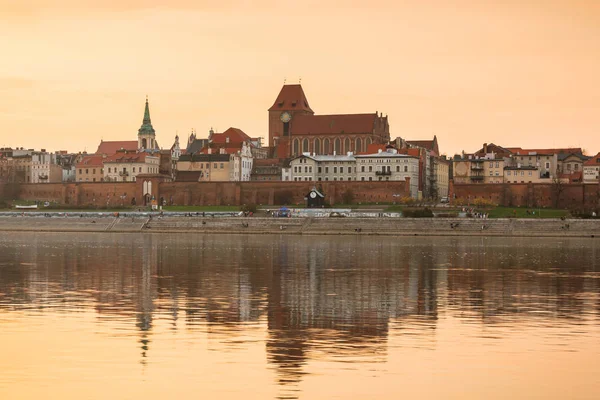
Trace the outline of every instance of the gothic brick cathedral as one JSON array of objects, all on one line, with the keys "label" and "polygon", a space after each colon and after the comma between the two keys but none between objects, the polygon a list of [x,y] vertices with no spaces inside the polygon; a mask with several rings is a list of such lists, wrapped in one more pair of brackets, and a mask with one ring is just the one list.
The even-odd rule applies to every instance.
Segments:
[{"label": "gothic brick cathedral", "polygon": [[359,153],[367,151],[368,144],[387,144],[390,139],[388,117],[378,113],[327,115],[316,115],[310,107],[301,85],[295,84],[283,86],[272,107],[268,109],[269,117],[269,145],[273,150],[273,157],[282,159],[296,156],[306,152],[321,154],[344,154],[348,152]]}]

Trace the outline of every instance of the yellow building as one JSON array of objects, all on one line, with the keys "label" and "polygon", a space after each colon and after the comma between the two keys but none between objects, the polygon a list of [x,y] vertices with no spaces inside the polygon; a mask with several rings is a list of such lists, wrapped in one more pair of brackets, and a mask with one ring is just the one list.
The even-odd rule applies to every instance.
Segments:
[{"label": "yellow building", "polygon": [[185,154],[180,156],[177,162],[177,172],[198,172],[198,181],[202,182],[213,181],[229,181],[231,176],[230,172],[230,155],[225,153],[226,154]]},{"label": "yellow building", "polygon": [[91,155],[87,156],[84,156],[80,162],[76,164],[76,176],[75,178],[76,182],[100,182],[104,181],[103,161],[103,157],[100,155]]}]

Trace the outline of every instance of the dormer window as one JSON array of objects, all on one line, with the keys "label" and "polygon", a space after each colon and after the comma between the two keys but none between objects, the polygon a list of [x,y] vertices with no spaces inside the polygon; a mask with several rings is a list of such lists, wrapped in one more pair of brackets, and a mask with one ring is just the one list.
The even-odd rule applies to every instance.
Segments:
[{"label": "dormer window", "polygon": [[280,107],[283,107],[284,102],[282,101],[278,103],[279,108]]},{"label": "dormer window", "polygon": [[298,102],[294,101],[292,103],[292,107],[295,107],[297,103]]}]

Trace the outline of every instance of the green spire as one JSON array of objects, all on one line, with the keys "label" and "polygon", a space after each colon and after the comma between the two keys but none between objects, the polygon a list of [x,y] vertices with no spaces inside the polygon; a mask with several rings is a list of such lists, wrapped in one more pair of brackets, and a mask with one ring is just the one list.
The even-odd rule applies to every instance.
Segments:
[{"label": "green spire", "polygon": [[146,97],[144,116],[142,125],[138,131],[138,135],[150,134],[153,135],[155,134],[155,131],[151,123],[149,108],[148,97]]}]

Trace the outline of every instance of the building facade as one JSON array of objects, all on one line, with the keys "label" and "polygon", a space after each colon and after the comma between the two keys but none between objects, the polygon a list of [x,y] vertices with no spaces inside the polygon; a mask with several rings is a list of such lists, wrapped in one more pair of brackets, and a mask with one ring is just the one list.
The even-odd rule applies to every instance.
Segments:
[{"label": "building facade", "polygon": [[57,155],[53,153],[49,153],[43,149],[39,152],[33,152],[31,155],[31,176],[30,183],[55,183],[62,182],[62,167],[57,162]]},{"label": "building facade", "polygon": [[596,183],[600,182],[600,152],[594,156],[589,158],[583,165],[583,183]]},{"label": "building facade", "polygon": [[224,152],[220,154],[212,154],[212,152],[207,154],[184,154],[180,156],[177,165],[178,177],[181,172],[198,172],[198,176],[197,181],[203,182],[216,181],[230,181],[230,155]]},{"label": "building facade", "polygon": [[151,153],[141,152],[118,151],[117,153],[103,160],[104,168],[104,180],[111,182],[135,182],[138,175],[143,174],[159,174],[160,160],[159,155],[152,155]]},{"label": "building facade", "polygon": [[394,149],[389,149],[378,153],[355,155],[351,154],[343,155],[319,155],[307,153],[292,159],[288,168],[284,168],[282,175],[282,180],[299,181],[396,181],[405,181],[410,180],[410,191],[411,197],[417,198],[418,192],[419,161],[417,157],[401,154]]},{"label": "building facade", "polygon": [[76,182],[104,182],[104,171],[103,156],[99,155],[87,155],[82,158],[80,162],[75,165],[76,169],[76,177],[75,175]]}]

